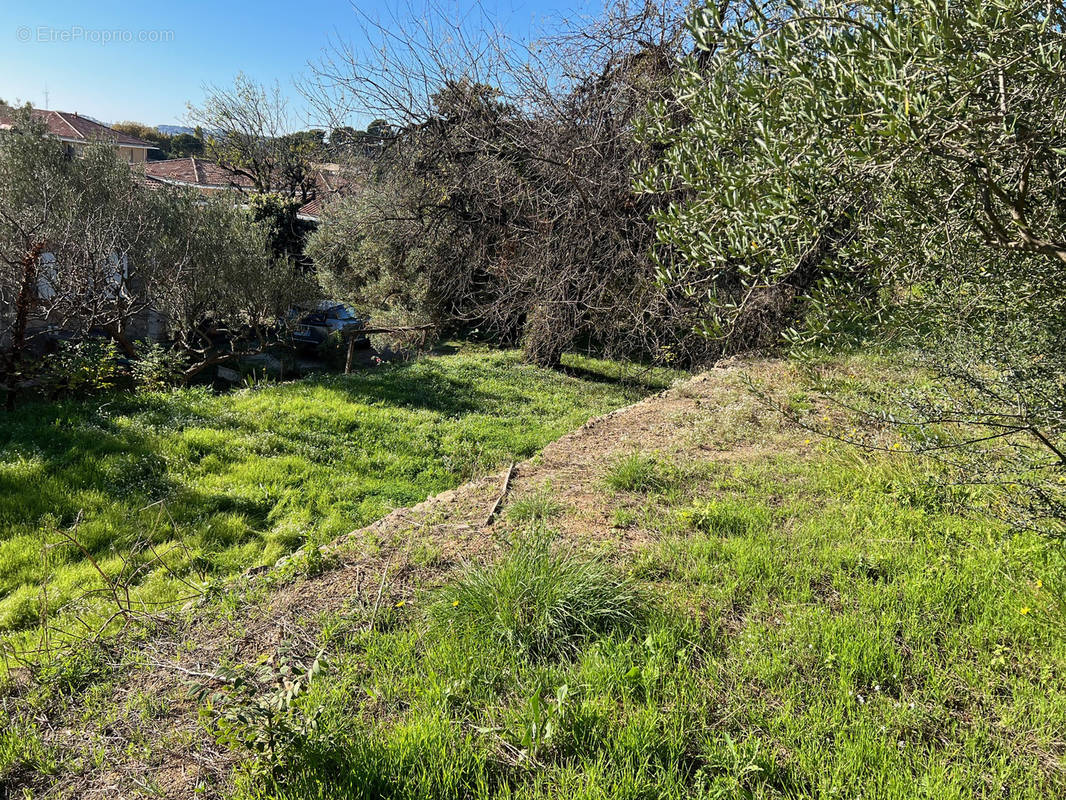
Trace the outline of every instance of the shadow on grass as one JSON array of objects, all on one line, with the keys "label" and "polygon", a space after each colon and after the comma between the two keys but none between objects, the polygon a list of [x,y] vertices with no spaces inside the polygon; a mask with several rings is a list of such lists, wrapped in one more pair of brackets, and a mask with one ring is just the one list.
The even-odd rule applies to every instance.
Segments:
[{"label": "shadow on grass", "polygon": [[[4,524],[33,523],[45,513],[59,517],[60,524],[69,525],[79,510],[75,499],[78,492],[90,490],[116,502],[127,502],[136,496],[148,503],[169,496],[181,487],[168,475],[166,461],[160,456],[158,444],[152,437],[118,424],[88,403],[43,404],[23,407],[16,412],[0,417],[0,458],[10,466],[0,474],[0,519]],[[19,468],[13,464],[21,457],[37,464],[36,468]]]},{"label": "shadow on grass", "polygon": [[435,720],[429,725],[416,723],[393,735],[369,732],[337,742],[304,744],[290,755],[290,765],[280,771],[275,798],[306,798],[326,796],[378,800],[419,797],[453,799],[495,796],[510,783],[507,768],[488,756],[487,748],[478,747],[468,738],[455,736],[456,726],[445,720]]},{"label": "shadow on grass", "polygon": [[620,386],[643,386],[643,383],[621,375],[611,375],[579,366],[560,365],[556,368],[558,372],[574,378],[589,382]]},{"label": "shadow on grass", "polygon": [[315,381],[320,385],[342,394],[350,401],[365,404],[384,404],[403,408],[425,410],[452,416],[473,413],[492,412],[504,399],[501,395],[485,390],[484,385],[491,377],[490,372],[480,369],[471,369],[469,376],[462,379],[447,376],[429,361],[382,366],[370,372],[349,376],[331,376]]},{"label": "shadow on grass", "polygon": [[[557,367],[557,371],[570,377],[584,381],[652,392],[660,391],[669,387],[675,378],[686,373],[645,363],[612,361],[595,356],[583,356],[574,354],[568,357],[571,363],[564,363]],[[582,365],[579,361],[591,359],[593,366]]]}]

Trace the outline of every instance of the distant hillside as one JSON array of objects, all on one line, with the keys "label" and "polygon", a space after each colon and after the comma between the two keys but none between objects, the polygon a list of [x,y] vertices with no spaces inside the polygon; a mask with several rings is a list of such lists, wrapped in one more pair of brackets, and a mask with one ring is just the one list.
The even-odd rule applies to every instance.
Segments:
[{"label": "distant hillside", "polygon": [[159,132],[171,136],[182,134],[186,134],[195,135],[195,129],[191,127],[171,125],[157,125],[156,128]]}]

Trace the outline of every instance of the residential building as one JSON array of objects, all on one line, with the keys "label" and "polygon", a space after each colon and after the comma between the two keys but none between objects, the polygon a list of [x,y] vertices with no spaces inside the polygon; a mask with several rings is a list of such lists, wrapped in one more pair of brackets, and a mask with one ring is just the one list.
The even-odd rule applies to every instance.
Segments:
[{"label": "residential building", "polygon": [[[136,167],[144,173],[146,184],[151,188],[159,188],[165,185],[193,188],[205,195],[213,195],[229,191],[236,191],[243,194],[254,192],[253,182],[249,177],[208,160],[197,157],[181,158],[147,162]],[[323,203],[349,188],[352,183],[337,164],[315,164],[315,181],[311,195],[298,211],[298,217],[303,220],[317,223],[321,217]]]},{"label": "residential building", "polygon": [[[79,155],[86,145],[95,141],[109,142],[116,147],[120,159],[129,163],[142,163],[147,161],[148,150],[159,149],[156,145],[116,130],[75,112],[67,112],[39,109],[33,109],[33,115],[44,122],[50,134],[66,144],[71,155]],[[0,130],[9,129],[13,121],[11,109],[0,109]]]}]

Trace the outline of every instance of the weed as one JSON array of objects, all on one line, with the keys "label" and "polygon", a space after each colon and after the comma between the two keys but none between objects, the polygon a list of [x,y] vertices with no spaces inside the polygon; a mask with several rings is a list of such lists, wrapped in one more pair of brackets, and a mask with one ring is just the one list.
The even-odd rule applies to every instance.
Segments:
[{"label": "weed", "polygon": [[682,511],[680,516],[687,525],[704,534],[725,537],[749,535],[759,530],[764,530],[769,523],[769,516],[764,508],[735,502],[713,500],[696,504]]},{"label": "weed", "polygon": [[324,656],[321,651],[307,666],[290,660],[283,651],[262,659],[252,668],[243,667],[219,672],[227,685],[223,690],[212,692],[204,686],[195,695],[203,704],[202,713],[213,726],[218,740],[229,746],[242,746],[252,751],[275,783],[285,768],[292,753],[316,728],[320,708],[307,712],[297,706],[297,699],[303,695],[312,681],[324,669]]},{"label": "weed", "polygon": [[563,513],[565,507],[555,499],[549,487],[542,487],[536,491],[515,499],[510,504],[507,511],[508,518],[515,522],[543,522],[556,517]]},{"label": "weed", "polygon": [[63,696],[72,696],[79,693],[113,669],[112,655],[105,644],[98,642],[91,642],[81,647],[64,649],[61,651],[49,654],[33,666],[32,672],[35,680],[45,691]]},{"label": "weed", "polygon": [[538,529],[528,537],[517,542],[506,556],[492,565],[471,568],[452,585],[444,590],[434,608],[438,622],[473,639],[488,640],[520,657],[540,658],[574,654],[590,638],[615,628],[633,624],[639,613],[640,604],[637,592],[630,582],[599,561],[579,559],[570,554],[552,551],[550,534]]},{"label": "weed", "polygon": [[305,577],[312,578],[319,576],[333,567],[337,560],[335,556],[327,555],[319,545],[308,545],[302,552],[302,557],[298,559],[298,569]]},{"label": "weed", "polygon": [[181,374],[181,361],[175,352],[155,342],[149,342],[141,344],[139,357],[132,362],[131,368],[134,379],[138,385],[150,390],[156,391],[165,390],[177,382]]},{"label": "weed", "polygon": [[524,717],[519,739],[520,757],[536,762],[546,748],[553,743],[562,717],[569,692],[569,688],[565,683],[557,687],[553,698],[545,698],[545,686],[539,685],[531,697],[528,706],[528,716]]},{"label": "weed", "polygon": [[667,489],[671,483],[665,467],[657,458],[637,452],[633,452],[617,459],[610,465],[605,476],[606,485],[616,491],[647,493]]},{"label": "weed", "polygon": [[[33,723],[17,724],[7,720],[0,712],[0,797],[16,797],[31,798],[35,796],[27,789],[17,795],[14,792],[17,787],[17,777],[21,771],[24,775],[34,773],[44,776],[51,776],[60,772],[61,756],[44,742],[38,725]],[[10,790],[10,794],[4,793]]]}]

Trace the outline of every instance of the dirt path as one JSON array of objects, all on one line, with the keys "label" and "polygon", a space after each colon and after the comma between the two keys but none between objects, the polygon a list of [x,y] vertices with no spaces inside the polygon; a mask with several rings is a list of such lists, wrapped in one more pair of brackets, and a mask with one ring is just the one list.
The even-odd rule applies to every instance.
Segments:
[{"label": "dirt path", "polygon": [[[81,714],[67,713],[64,720],[40,720],[40,730],[48,744],[85,756],[80,773],[27,779],[38,797],[118,798],[146,794],[171,798],[212,797],[224,794],[236,756],[204,733],[190,690],[198,684],[209,684],[222,665],[250,662],[273,653],[282,643],[313,654],[324,615],[343,613],[365,625],[382,608],[417,600],[420,591],[436,584],[465,561],[493,558],[505,545],[506,518],[502,512],[487,526],[484,519],[500,494],[506,469],[392,514],[335,542],[328,550],[332,567],[313,577],[296,575],[278,585],[277,572],[246,576],[240,581],[236,601],[213,604],[190,619],[170,624],[136,647],[136,661],[104,698],[96,698]],[[667,458],[720,460],[759,457],[767,439],[744,431],[765,431],[770,416],[745,389],[741,376],[777,373],[788,368],[774,361],[716,368],[679,386],[591,421],[546,447],[539,456],[515,466],[507,499],[547,488],[566,511],[556,523],[563,538],[575,546],[596,548],[620,556],[645,543],[649,534],[637,525],[621,530],[611,525],[619,501],[601,487],[602,474],[614,457],[637,449]]]}]

